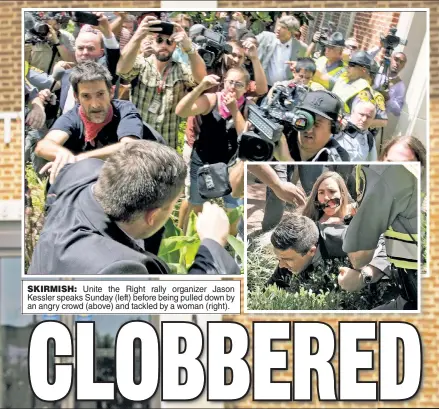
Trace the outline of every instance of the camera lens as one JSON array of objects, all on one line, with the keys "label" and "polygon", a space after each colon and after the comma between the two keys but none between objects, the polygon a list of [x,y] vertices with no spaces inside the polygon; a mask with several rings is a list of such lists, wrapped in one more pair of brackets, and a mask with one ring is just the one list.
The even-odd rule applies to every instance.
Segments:
[{"label": "camera lens", "polygon": [[249,160],[256,161],[265,161],[272,158],[272,149],[271,145],[260,139],[256,139],[248,140],[247,151],[247,155]]}]

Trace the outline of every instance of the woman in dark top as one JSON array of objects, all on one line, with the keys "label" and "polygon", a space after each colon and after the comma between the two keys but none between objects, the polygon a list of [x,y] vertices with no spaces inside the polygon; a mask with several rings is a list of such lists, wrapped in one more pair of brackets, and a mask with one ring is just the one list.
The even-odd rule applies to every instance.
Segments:
[{"label": "woman in dark top", "polygon": [[[199,130],[192,153],[190,170],[191,182],[188,196],[190,205],[188,215],[192,209],[196,212],[200,211],[205,200],[199,195],[196,178],[198,169],[205,164],[228,163],[235,154],[238,147],[238,137],[245,129],[247,114],[247,107],[250,102],[246,100],[245,95],[250,79],[249,73],[241,66],[228,70],[224,78],[223,90],[219,92],[202,94],[204,91],[219,84],[219,77],[215,75],[207,75],[193,91],[185,96],[178,104],[176,108],[177,115],[186,118],[190,116],[198,116]],[[242,201],[229,195],[224,197],[225,207],[230,210],[240,205]]]}]

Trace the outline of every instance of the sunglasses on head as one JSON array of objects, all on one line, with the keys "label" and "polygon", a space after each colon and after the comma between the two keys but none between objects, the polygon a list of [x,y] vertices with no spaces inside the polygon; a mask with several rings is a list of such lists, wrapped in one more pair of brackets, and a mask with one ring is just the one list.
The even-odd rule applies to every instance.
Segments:
[{"label": "sunglasses on head", "polygon": [[157,44],[162,44],[160,43],[166,42],[167,44],[167,45],[171,46],[174,42],[175,41],[168,39],[170,38],[157,37],[156,40]]}]

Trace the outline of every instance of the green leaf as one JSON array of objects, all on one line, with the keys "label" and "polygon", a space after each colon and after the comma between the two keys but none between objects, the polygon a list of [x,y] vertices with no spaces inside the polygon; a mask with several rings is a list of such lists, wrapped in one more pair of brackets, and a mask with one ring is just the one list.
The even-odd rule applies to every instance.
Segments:
[{"label": "green leaf", "polygon": [[243,214],[244,207],[242,205],[235,208],[229,212],[227,212],[227,215],[229,219],[230,224],[232,224],[239,220],[239,219]]},{"label": "green leaf", "polygon": [[165,229],[164,233],[163,238],[164,239],[176,236],[181,236],[183,235],[182,230],[175,225],[171,218],[169,218],[165,224]]},{"label": "green leaf", "polygon": [[231,245],[235,252],[240,258],[243,262],[244,258],[244,244],[242,241],[231,235],[228,235],[227,242]]},{"label": "green leaf", "polygon": [[192,243],[185,248],[185,262],[186,268],[190,269],[190,267],[193,263],[199,248],[201,241],[198,239]]},{"label": "green leaf", "polygon": [[171,272],[171,274],[187,274],[187,272],[186,268],[182,265],[178,263],[169,263],[167,264]]},{"label": "green leaf", "polygon": [[251,26],[251,29],[255,35],[256,35],[262,32],[265,28],[265,24],[260,20],[257,20],[253,22]]},{"label": "green leaf", "polygon": [[189,245],[197,240],[197,237],[178,236],[174,236],[176,237],[171,237],[163,239],[160,246],[158,255],[161,257],[170,253],[174,252]]},{"label": "green leaf", "polygon": [[186,231],[186,236],[189,237],[198,237],[198,236],[196,228],[197,216],[194,212],[192,210],[190,215]]}]

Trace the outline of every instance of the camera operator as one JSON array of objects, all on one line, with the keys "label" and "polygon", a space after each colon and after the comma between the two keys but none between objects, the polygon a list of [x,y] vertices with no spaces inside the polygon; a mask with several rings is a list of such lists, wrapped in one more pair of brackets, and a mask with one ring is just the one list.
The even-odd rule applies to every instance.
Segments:
[{"label": "camera operator", "polygon": [[346,125],[342,131],[334,137],[337,141],[349,154],[351,161],[377,161],[377,151],[374,136],[369,130],[370,124],[376,116],[376,108],[374,104],[368,101],[361,101],[354,106],[351,114],[347,119]]},{"label": "camera operator", "polygon": [[[332,135],[337,134],[340,130],[340,123],[343,111],[342,103],[338,97],[329,91],[322,90],[308,92],[303,100],[297,108],[299,110],[311,115],[312,119],[312,125],[307,130],[301,131],[297,131],[293,128],[289,127],[284,130],[288,147],[289,154],[280,158],[283,161],[350,161],[349,155],[344,148],[342,148]],[[284,153],[285,149],[281,146],[280,150]]]},{"label": "camera operator", "polygon": [[[149,124],[160,133],[168,144],[175,149],[178,143],[178,131],[180,120],[175,111],[177,103],[183,98],[190,88],[194,87],[198,83],[207,75],[205,63],[198,53],[185,31],[180,25],[174,23],[174,31],[172,36],[161,34],[162,28],[156,26],[161,22],[152,16],[146,16],[142,21],[131,39],[124,49],[117,65],[117,71],[121,78],[130,81],[137,79],[137,83],[132,84],[131,100],[136,106],[145,122]],[[142,40],[150,34],[156,34],[153,42],[154,54],[145,59],[142,55],[138,55]],[[172,61],[172,55],[176,48],[177,44],[189,55],[190,67],[183,63]]]},{"label": "camera operator", "polygon": [[371,73],[373,66],[373,59],[366,51],[356,51],[352,56],[349,62],[348,67],[346,72],[342,73],[338,79],[334,81],[326,74],[322,74],[318,69],[313,79],[329,89],[343,101],[345,113],[349,114],[355,104],[361,101],[370,101],[376,105],[377,109],[376,116],[370,125],[372,128],[384,127],[387,123],[387,115],[385,111],[385,107],[380,98],[375,99],[373,90],[370,83]]},{"label": "camera operator", "polygon": [[275,82],[286,80],[292,78],[291,71],[286,61],[295,61],[299,58],[305,56],[307,47],[294,37],[296,33],[300,31],[300,23],[294,16],[282,16],[276,23],[275,32],[264,31],[256,36],[259,43],[258,52],[259,58],[266,75],[268,86],[273,86]]},{"label": "camera operator", "polygon": [[391,57],[388,76],[382,73],[378,73],[373,84],[373,88],[381,93],[385,100],[386,111],[398,117],[399,117],[405,101],[406,87],[399,74],[405,66],[407,62],[407,56],[402,52],[395,51]]},{"label": "camera operator", "polygon": [[[229,70],[224,79],[224,91],[215,93],[204,93],[204,91],[218,84],[220,77],[213,75],[206,76],[199,85],[179,102],[176,109],[177,115],[184,117],[200,115],[200,126],[191,155],[190,172],[190,185],[188,197],[189,207],[185,216],[187,218],[192,209],[196,212],[200,210],[202,204],[206,201],[200,195],[197,182],[198,169],[205,164],[228,163],[235,155],[238,149],[238,137],[245,129],[248,112],[247,107],[250,102],[244,96],[249,80],[249,73],[243,67],[237,67]],[[226,209],[231,210],[240,205],[240,200],[235,199],[230,194],[224,197]],[[181,225],[185,227],[187,220],[182,220]]]},{"label": "camera operator", "polygon": [[[33,66],[42,70],[47,73],[51,73],[54,66],[59,60],[70,61],[74,61],[74,47],[75,39],[72,34],[61,28],[60,22],[63,18],[67,18],[63,13],[53,12],[46,12],[39,17],[41,21],[35,23],[32,31],[39,33],[38,38],[39,41],[32,45],[29,63]],[[28,14],[33,18],[28,11],[24,15]]]}]

